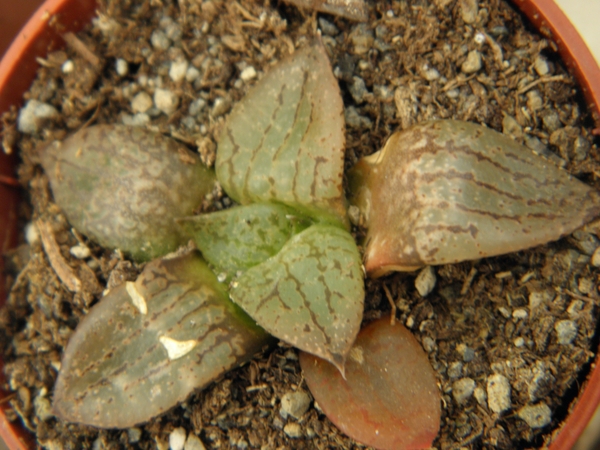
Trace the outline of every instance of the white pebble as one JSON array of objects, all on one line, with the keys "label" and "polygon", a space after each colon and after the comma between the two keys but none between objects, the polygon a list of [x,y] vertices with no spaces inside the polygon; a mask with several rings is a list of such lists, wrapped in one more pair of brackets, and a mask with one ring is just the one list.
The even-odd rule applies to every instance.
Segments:
[{"label": "white pebble", "polygon": [[475,34],[474,39],[475,43],[481,45],[486,42],[486,37],[483,33],[479,32]]},{"label": "white pebble", "polygon": [[510,384],[507,378],[500,374],[495,374],[488,377],[487,386],[488,407],[495,413],[500,413],[507,410],[511,407],[511,389]]},{"label": "white pebble", "polygon": [[70,252],[75,258],[80,259],[85,259],[89,257],[90,257],[91,253],[90,249],[85,245],[80,243],[80,244],[74,246],[70,248]]},{"label": "white pebble", "polygon": [[295,422],[291,422],[291,423],[286,424],[283,429],[284,432],[288,437],[293,438],[298,438],[302,437],[302,432],[301,428],[299,424]]},{"label": "white pebble", "polygon": [[216,117],[220,116],[228,112],[231,106],[231,102],[228,98],[218,97],[215,101],[212,110],[212,114],[215,118]]},{"label": "white pebble", "polygon": [[140,92],[132,99],[131,104],[132,111],[135,113],[146,113],[153,105],[153,101],[149,94],[145,92]]},{"label": "white pebble", "polygon": [[200,72],[197,68],[193,66],[189,66],[186,72],[185,78],[188,82],[192,83],[193,82],[200,76]]},{"label": "white pebble", "polygon": [[307,411],[310,405],[311,399],[307,393],[303,391],[297,391],[295,392],[288,392],[282,397],[281,402],[280,415],[284,418],[291,416],[299,420]]},{"label": "white pebble", "polygon": [[151,36],[151,40],[152,46],[156,49],[162,50],[166,50],[170,47],[171,43],[170,39],[166,35],[162,30],[155,30]]},{"label": "white pebble", "polygon": [[558,339],[558,343],[563,345],[567,345],[571,344],[576,337],[578,329],[577,325],[574,321],[570,320],[561,320],[555,324],[555,330],[557,334]]},{"label": "white pebble", "polygon": [[186,432],[184,428],[178,427],[171,432],[169,436],[169,446],[170,450],[183,450],[186,440]]},{"label": "white pebble", "polygon": [[512,316],[514,319],[521,320],[526,319],[528,316],[528,311],[522,308],[518,308],[513,311]]},{"label": "white pebble", "polygon": [[423,297],[427,296],[433,289],[436,283],[436,277],[435,272],[432,266],[428,266],[422,269],[415,280],[415,286],[420,295]]},{"label": "white pebble", "polygon": [[39,240],[39,233],[37,227],[34,223],[30,222],[25,225],[25,238],[28,244],[32,245],[38,242]]},{"label": "white pebble", "polygon": [[474,380],[470,378],[466,377],[459,380],[453,383],[452,388],[452,394],[455,400],[459,405],[464,403],[473,395],[475,388],[476,384]]},{"label": "white pebble", "polygon": [[428,81],[434,81],[440,78],[440,74],[438,70],[434,68],[426,66],[427,67],[423,67],[423,71],[422,74],[423,78],[427,80]]},{"label": "white pebble", "polygon": [[179,98],[176,94],[171,91],[167,89],[156,89],[154,95],[154,103],[157,108],[166,114],[169,115],[175,112],[179,104]]},{"label": "white pebble", "polygon": [[476,21],[478,13],[478,0],[460,0],[461,16],[465,23],[470,24],[474,23]]},{"label": "white pebble", "polygon": [[206,105],[206,101],[202,98],[199,98],[190,103],[189,109],[188,111],[191,116],[196,116],[203,110]]},{"label": "white pebble", "polygon": [[17,127],[20,132],[26,134],[37,134],[40,129],[50,120],[57,119],[60,114],[52,105],[33,99],[28,101],[19,113]]},{"label": "white pebble", "polygon": [[62,72],[66,74],[74,72],[75,66],[73,61],[69,59],[62,64],[61,68]]},{"label": "white pebble", "polygon": [[128,439],[129,443],[138,443],[141,438],[142,432],[140,428],[135,427],[127,429]]},{"label": "white pebble", "polygon": [[552,416],[551,409],[544,403],[540,403],[536,405],[527,405],[521,408],[517,413],[518,417],[525,421],[531,428],[541,428],[549,424],[550,424]]},{"label": "white pebble", "polygon": [[169,77],[176,83],[183,81],[186,76],[187,71],[189,66],[189,62],[184,59],[172,61],[169,72]]},{"label": "white pebble", "polygon": [[524,346],[525,344],[525,340],[523,337],[519,337],[515,339],[514,342],[515,347],[520,348]]},{"label": "white pebble", "polygon": [[204,445],[198,436],[194,435],[196,434],[190,434],[186,441],[184,448],[184,450],[206,450],[205,446]]},{"label": "white pebble", "polygon": [[548,74],[549,72],[549,67],[548,63],[545,58],[539,55],[535,58],[534,63],[534,68],[538,75],[540,76],[544,76]]},{"label": "white pebble", "polygon": [[591,259],[591,264],[595,267],[600,267],[600,247],[598,247],[593,253]]},{"label": "white pebble", "polygon": [[474,391],[474,396],[478,403],[483,406],[485,405],[487,398],[486,392],[485,391],[482,387],[478,386],[477,386]]},{"label": "white pebble", "polygon": [[482,65],[481,53],[477,50],[473,50],[468,53],[467,58],[463,63],[461,69],[463,72],[468,74],[477,72],[481,69]]},{"label": "white pebble", "polygon": [[241,72],[240,77],[243,81],[248,81],[257,77],[257,73],[253,66],[248,66]]},{"label": "white pebble", "polygon": [[117,58],[115,65],[116,71],[119,76],[123,77],[127,75],[129,71],[129,67],[128,63],[124,59],[120,58],[118,60]]}]

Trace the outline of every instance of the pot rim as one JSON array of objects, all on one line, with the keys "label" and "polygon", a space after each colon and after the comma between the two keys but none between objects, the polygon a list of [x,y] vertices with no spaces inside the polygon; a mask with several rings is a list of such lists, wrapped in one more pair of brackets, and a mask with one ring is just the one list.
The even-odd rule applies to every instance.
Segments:
[{"label": "pot rim", "polygon": [[[0,62],[0,114],[6,111],[13,105],[22,104],[22,95],[29,87],[34,79],[38,65],[36,59],[65,44],[60,34],[70,31],[76,32],[89,23],[95,13],[96,0],[46,0],[36,11],[13,41]],[[567,17],[553,0],[510,0],[513,4],[527,16],[541,34],[556,43],[561,56],[580,84],[597,127],[595,132],[600,135],[600,68],[580,35]],[[597,351],[596,364],[567,419],[558,430],[549,450],[569,449],[573,446],[589,421],[600,401],[600,352]],[[16,245],[16,208],[18,197],[15,189],[0,183],[0,198],[7,199],[5,211],[9,219],[6,223],[0,221],[0,241],[3,251]],[[11,450],[25,450],[34,446],[32,435],[21,425],[9,421],[3,406],[0,410],[0,436]],[[10,176],[15,167],[15,158],[0,152],[0,175]],[[0,286],[4,286],[3,261],[0,257]],[[0,289],[0,304],[6,301],[6,293]],[[9,393],[0,392],[3,400]],[[20,75],[24,70],[28,76]],[[0,358],[0,372],[3,364]],[[49,18],[53,18],[51,26]]]}]

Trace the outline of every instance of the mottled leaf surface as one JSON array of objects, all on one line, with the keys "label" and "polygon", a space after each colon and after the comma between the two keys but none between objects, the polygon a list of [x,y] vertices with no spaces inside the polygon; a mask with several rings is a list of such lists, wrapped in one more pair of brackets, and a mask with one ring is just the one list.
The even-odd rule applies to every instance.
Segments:
[{"label": "mottled leaf surface", "polygon": [[411,333],[399,323],[392,325],[388,316],[370,324],[360,332],[347,360],[345,378],[328,362],[306,353],[301,353],[300,362],[306,382],[316,401],[330,420],[344,433],[362,443],[383,450],[425,449],[430,448],[439,430],[441,417],[440,395],[435,375],[427,356]]},{"label": "mottled leaf surface", "polygon": [[465,122],[447,120],[429,122],[392,135],[381,151],[361,160],[349,174],[352,197],[351,202],[359,206],[368,228],[365,257],[365,266],[369,274],[377,276],[390,270],[413,270],[422,266],[451,263],[517,251],[558,239],[586,223],[600,213],[600,196],[597,192],[545,159],[506,136],[481,126]]},{"label": "mottled leaf surface", "polygon": [[176,141],[159,134],[141,128],[118,125],[98,125],[83,129],[61,142],[48,146],[42,154],[42,164],[49,178],[56,203],[62,208],[71,224],[81,232],[107,248],[117,248],[129,254],[136,260],[148,260],[175,250],[183,241],[173,218],[190,215],[201,203],[204,197],[213,187],[215,175],[201,163],[198,156]]},{"label": "mottled leaf surface", "polygon": [[95,426],[125,428],[148,420],[184,400],[193,390],[203,387],[233,367],[249,359],[269,341],[269,337],[242,311],[227,298],[227,293],[201,258],[197,252],[176,258],[157,260],[148,264],[135,283],[127,283],[112,290],[84,317],[71,338],[65,351],[54,394],[54,411],[61,419]]},{"label": "mottled leaf surface", "polygon": [[250,269],[232,283],[230,298],[243,308],[261,326],[276,337],[296,347],[331,361],[342,371],[344,361],[359,329],[363,311],[364,287],[360,256],[352,236],[344,230],[328,225],[314,225],[291,239],[276,256]]},{"label": "mottled leaf surface", "polygon": [[288,3],[301,7],[312,9],[323,12],[344,17],[351,20],[362,21],[366,21],[368,18],[368,10],[364,0],[284,0]]},{"label": "mottled leaf surface", "polygon": [[240,270],[245,270],[262,262],[278,253],[287,241],[294,235],[305,229],[310,225],[310,221],[298,215],[290,208],[282,205],[268,204],[251,204],[222,211],[185,218],[178,220],[187,235],[193,238],[197,246],[207,261],[214,265],[218,272],[233,276]]},{"label": "mottled leaf surface", "polygon": [[242,204],[258,202],[278,202],[292,207],[304,214],[338,224],[347,224],[346,211],[342,185],[345,142],[343,105],[337,81],[334,76],[325,49],[319,40],[312,45],[308,45],[272,67],[265,75],[233,109],[219,138],[216,165],[217,176],[224,189],[233,199]]}]

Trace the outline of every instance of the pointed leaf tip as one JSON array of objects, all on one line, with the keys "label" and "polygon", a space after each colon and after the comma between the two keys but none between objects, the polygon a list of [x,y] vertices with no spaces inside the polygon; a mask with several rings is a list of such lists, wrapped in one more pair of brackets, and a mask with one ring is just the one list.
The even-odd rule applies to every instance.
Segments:
[{"label": "pointed leaf tip", "polygon": [[300,363],[308,386],[315,399],[329,419],[346,434],[360,442],[378,449],[401,450],[430,448],[439,430],[441,418],[441,398],[434,372],[426,355],[417,341],[405,327],[398,323],[391,325],[389,317],[385,317],[370,324],[360,332],[346,362],[346,378],[344,379],[334,366],[323,360],[304,352],[300,353]]}]

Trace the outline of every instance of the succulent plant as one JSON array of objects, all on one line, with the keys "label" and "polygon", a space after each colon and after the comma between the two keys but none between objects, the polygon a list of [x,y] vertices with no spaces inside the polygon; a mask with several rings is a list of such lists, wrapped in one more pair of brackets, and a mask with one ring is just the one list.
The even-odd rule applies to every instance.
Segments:
[{"label": "succulent plant", "polygon": [[517,251],[555,240],[570,233],[600,214],[600,194],[539,155],[506,136],[477,124],[450,120],[439,120],[418,125],[392,135],[382,150],[359,161],[349,174],[352,203],[359,207],[367,230],[364,259],[367,272],[373,276],[379,276],[392,270],[411,271],[426,265],[447,264]]},{"label": "succulent plant", "polygon": [[201,204],[204,196],[212,190],[215,179],[214,173],[201,164],[199,157],[177,141],[148,130],[117,125],[98,125],[82,129],[63,141],[50,144],[41,154],[42,164],[50,181],[54,197],[73,226],[103,246],[110,248],[118,248],[138,261],[147,261],[175,250],[185,241],[173,218],[192,214]]}]

